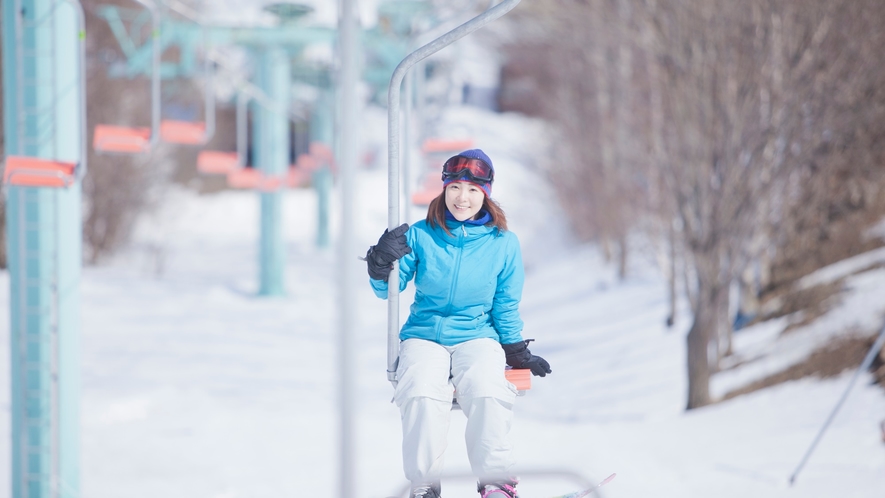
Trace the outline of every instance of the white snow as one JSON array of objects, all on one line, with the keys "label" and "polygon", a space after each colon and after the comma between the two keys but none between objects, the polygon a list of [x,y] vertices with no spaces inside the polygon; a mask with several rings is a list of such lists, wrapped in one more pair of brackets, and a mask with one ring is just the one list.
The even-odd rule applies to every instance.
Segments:
[{"label": "white snow", "polygon": [[[84,268],[80,290],[82,302],[81,494],[83,498],[233,498],[336,497],[338,492],[337,321],[341,313],[337,284],[340,261],[335,248],[316,248],[317,201],[313,190],[301,189],[285,193],[286,297],[257,298],[258,198],[255,193],[231,192],[203,196],[170,187],[161,209],[138,225],[133,245],[107,265]],[[793,486],[787,481],[848,383],[852,371],[828,380],[808,379],[787,383],[687,413],[684,409],[686,389],[685,340],[691,313],[681,299],[675,327],[666,329],[666,285],[650,254],[634,254],[627,279],[621,282],[593,245],[574,244],[540,164],[552,141],[544,124],[524,117],[457,106],[446,110],[434,127],[447,137],[470,137],[493,158],[498,176],[492,194],[503,206],[524,250],[527,276],[522,312],[533,351],[549,360],[554,371],[517,402],[514,435],[523,498],[542,498],[573,491],[616,472],[618,477],[599,491],[606,498],[832,498],[880,498],[885,495],[885,448],[878,425],[885,417],[885,392],[864,373]],[[852,274],[884,259],[880,251],[824,269],[805,281],[819,283],[845,277],[846,289],[830,313],[781,337],[787,318],[755,325],[735,335],[735,358],[748,362],[712,378],[712,393],[718,395],[802,360],[814,349],[840,333],[873,333],[885,313],[885,269]],[[386,302],[374,297],[362,267],[347,280],[358,289],[352,311],[356,317],[356,482],[362,498],[391,497],[405,485],[401,469],[399,416],[386,375]],[[362,252],[386,227],[386,169],[374,166],[358,171],[356,238]],[[9,305],[0,307],[0,497],[9,490]],[[452,476],[470,473],[463,441],[464,415],[453,411],[446,471]],[[365,151],[386,152],[386,111],[368,108],[361,123]],[[268,17],[240,0],[224,0],[215,22],[266,22]],[[442,486],[446,498],[477,496],[471,477],[448,477]],[[9,303],[8,273],[0,272],[0,303]],[[331,0],[314,14],[332,24]],[[401,313],[406,314],[410,293],[405,292]],[[336,195],[332,233],[338,228]],[[413,208],[411,222],[424,215]]]},{"label": "white snow", "polygon": [[[134,246],[106,266],[84,268],[82,282],[82,496],[89,498],[233,498],[336,496],[338,487],[336,364],[337,303],[335,250],[315,248],[316,200],[312,190],[290,191],[285,198],[287,296],[269,299],[256,297],[258,199],[254,193],[233,192],[202,196],[171,188],[162,209],[139,226]],[[792,488],[786,482],[847,384],[851,371],[835,379],[791,382],[691,412],[683,411],[686,386],[684,352],[689,312],[681,301],[676,327],[665,329],[666,299],[663,277],[638,254],[626,280],[621,282],[593,246],[571,244],[553,195],[533,164],[547,145],[542,126],[527,118],[456,107],[443,116],[446,128],[470,135],[495,161],[499,179],[494,189],[525,249],[528,273],[522,310],[533,351],[550,360],[554,374],[534,381],[534,388],[518,401],[514,435],[524,498],[552,496],[582,487],[576,478],[543,476],[537,472],[569,471],[594,482],[616,471],[618,477],[600,491],[605,497],[881,497],[885,488],[885,450],[877,425],[885,416],[885,392],[863,375]],[[386,303],[375,298],[361,269],[349,279],[356,287],[357,412],[356,479],[361,497],[389,497],[402,488],[399,419],[385,374]],[[736,354],[759,359],[713,379],[716,393],[796,361],[827,338],[855,325],[872,326],[881,316],[885,272],[876,269],[850,278],[840,304],[824,317],[779,339],[783,321],[758,325],[736,334]],[[362,248],[373,243],[386,224],[386,172],[380,168],[359,170],[357,238]],[[464,416],[453,412],[446,472],[468,474],[463,440]],[[445,496],[473,496],[470,478],[446,479]],[[0,453],[1,489],[9,489],[8,429]],[[2,423],[8,427],[8,366],[0,374],[3,397]],[[368,109],[366,129],[383,129],[384,112]],[[0,346],[8,348],[8,309],[2,307]],[[3,272],[2,301],[8,302],[8,276]]]}]

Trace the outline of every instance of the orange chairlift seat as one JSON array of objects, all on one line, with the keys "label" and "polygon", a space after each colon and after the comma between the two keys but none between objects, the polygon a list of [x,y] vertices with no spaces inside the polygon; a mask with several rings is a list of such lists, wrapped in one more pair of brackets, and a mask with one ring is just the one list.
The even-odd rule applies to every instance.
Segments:
[{"label": "orange chairlift seat", "polygon": [[146,127],[129,127],[99,124],[95,126],[95,131],[93,139],[93,148],[98,151],[105,152],[136,153],[143,153],[150,149],[151,143],[151,129]]},{"label": "orange chairlift seat", "polygon": [[508,381],[512,383],[520,394],[524,394],[524,392],[531,389],[531,369],[519,369],[507,368],[505,371],[505,376]]},{"label": "orange chairlift seat", "polygon": [[472,139],[450,139],[428,138],[422,146],[422,150],[425,154],[444,153],[457,153],[471,148],[474,144]]},{"label": "orange chairlift seat", "polygon": [[[160,120],[160,50],[158,38],[155,34],[151,41],[152,58],[151,81],[151,127],[131,127],[100,124],[96,126],[93,142],[94,149],[101,152],[136,153],[146,153],[158,139],[172,143],[192,145],[205,144],[214,132],[214,93],[210,84],[205,93],[205,106],[206,122],[193,122],[178,120]],[[137,0],[149,10],[153,33],[159,33],[159,16],[156,7]],[[206,76],[211,82],[211,71],[208,59],[206,59]]]},{"label": "orange chairlift seat", "polygon": [[[248,127],[247,122],[248,104],[252,96],[240,91],[237,96],[236,113],[236,152],[205,150],[199,153],[197,159],[197,168],[199,172],[206,174],[226,174],[228,186],[235,189],[255,189],[267,191],[271,191],[291,183],[290,174],[283,177],[267,177],[258,169],[246,166],[246,156]],[[194,129],[194,136],[198,130]]]},{"label": "orange chairlift seat", "polygon": [[23,156],[7,156],[3,178],[4,183],[8,185],[32,187],[66,187],[74,183],[76,177],[77,163],[57,161]]},{"label": "orange chairlift seat", "polygon": [[269,192],[275,191],[288,185],[289,181],[289,174],[281,175],[266,175],[256,168],[248,167],[235,169],[227,174],[227,183],[231,188],[240,189],[248,189]]},{"label": "orange chairlift seat", "polygon": [[167,119],[161,120],[159,125],[160,137],[164,142],[187,145],[203,145],[210,140],[215,131],[215,99],[212,72],[208,56],[204,60],[205,69],[204,73],[208,84],[204,90],[204,107],[205,121],[191,121]]},{"label": "orange chairlift seat", "polygon": [[414,205],[422,206],[426,206],[442,192],[443,182],[441,178],[441,173],[438,172],[434,173],[427,173],[423,182],[421,190],[414,192],[411,197],[411,200]]},{"label": "orange chairlift seat", "polygon": [[227,174],[236,170],[240,167],[240,161],[239,154],[235,152],[229,152],[210,150],[204,150],[199,153],[197,159],[197,167],[198,171],[208,174]]},{"label": "orange chairlift seat", "polygon": [[[199,172],[206,174],[218,174],[229,175],[245,168],[246,158],[246,136],[248,129],[246,120],[247,106],[251,97],[240,91],[236,99],[236,152],[205,150],[199,152],[197,159],[197,168]],[[234,185],[247,185],[254,180],[249,179],[252,174],[245,171],[242,175],[234,175]],[[248,188],[250,187],[230,185],[235,188]]]},{"label": "orange chairlift seat", "polygon": [[450,139],[428,138],[422,146],[422,151],[425,155],[429,171],[425,174],[421,189],[412,194],[411,200],[414,205],[423,206],[429,205],[431,201],[439,195],[442,190],[443,184],[441,173],[441,162],[449,156],[473,147],[473,141],[469,139]]},{"label": "orange chairlift seat", "polygon": [[[531,389],[531,369],[516,369],[508,367],[505,367],[505,377],[510,383],[514,385],[517,391],[517,395],[521,396],[525,395],[527,391]],[[454,394],[452,408],[453,410],[462,409],[457,398],[457,390]]]},{"label": "orange chairlift seat", "polygon": [[159,29],[158,14],[155,7],[146,3],[142,0],[135,0],[146,7],[150,16],[151,30],[154,34],[150,42],[152,54],[151,67],[151,89],[150,93],[151,109],[151,127],[132,127],[102,124],[96,125],[93,140],[93,148],[99,152],[133,153],[137,154],[148,152],[156,140],[155,134],[158,130],[159,120],[160,66]]},{"label": "orange chairlift seat", "polygon": [[169,119],[160,121],[160,137],[163,141],[177,144],[198,145],[205,143],[207,136],[207,127],[205,122],[193,122]]},{"label": "orange chairlift seat", "polygon": [[334,153],[331,147],[324,143],[316,141],[310,144],[308,152],[299,154],[297,158],[296,163],[290,166],[288,174],[288,187],[295,188],[304,186],[309,184],[311,179],[315,173],[325,167],[329,168],[334,173],[335,167]]},{"label": "orange chairlift seat", "polygon": [[[79,150],[80,158],[78,162],[65,161],[18,155],[7,155],[4,162],[3,184],[22,187],[36,187],[65,188],[73,184],[85,175],[87,166],[86,159],[86,118],[85,39],[82,35],[85,31],[85,18],[83,10],[79,2],[75,2],[78,25],[78,38],[79,90],[78,101],[80,122],[77,127],[80,145]],[[50,112],[55,113],[55,103],[60,96],[53,96]]]}]

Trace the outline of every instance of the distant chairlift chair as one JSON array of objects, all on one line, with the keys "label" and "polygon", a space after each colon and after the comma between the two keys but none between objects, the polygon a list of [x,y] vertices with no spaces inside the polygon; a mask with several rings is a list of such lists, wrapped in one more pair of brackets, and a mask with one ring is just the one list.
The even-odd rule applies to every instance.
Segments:
[{"label": "distant chairlift chair", "polygon": [[425,169],[424,178],[421,189],[412,194],[411,199],[413,205],[426,206],[442,192],[443,185],[441,171],[442,164],[448,157],[473,147],[473,141],[469,139],[441,139],[431,138],[426,140],[422,146],[422,151],[425,158]]},{"label": "distant chairlift chair", "polygon": [[[133,153],[146,153],[160,139],[166,142],[189,145],[202,145],[210,140],[215,131],[215,103],[214,92],[210,83],[205,90],[204,113],[206,121],[161,120],[161,109],[160,105],[161,93],[161,76],[160,72],[161,50],[159,38],[159,16],[154,5],[149,5],[141,0],[134,0],[147,8],[150,14],[152,39],[151,40],[152,59],[151,78],[151,127],[131,127],[102,124],[96,126],[93,141],[93,148],[100,152]],[[204,64],[207,83],[212,81],[211,62],[206,57]]]},{"label": "distant chairlift chair", "polygon": [[[85,59],[85,17],[80,3],[75,0],[70,0],[67,2],[74,7],[78,17],[79,71],[79,93],[78,97],[80,118],[79,130],[81,147],[79,160],[74,162],[19,155],[11,155],[6,157],[4,163],[3,184],[24,187],[37,187],[66,188],[82,178],[86,172],[86,134]],[[37,112],[20,108],[20,112],[24,114]],[[22,49],[22,43],[17,43],[15,48],[19,53]],[[48,110],[48,114],[55,115],[54,107]],[[19,61],[22,57],[18,55],[15,60]],[[53,104],[58,98],[52,98]]]},{"label": "distant chairlift chair", "polygon": [[287,187],[294,188],[308,183],[311,172],[318,166],[318,160],[312,154],[308,155],[303,154],[298,157],[296,164],[290,165],[285,176],[276,177],[266,176],[258,169],[246,166],[248,128],[247,124],[248,108],[251,97],[242,91],[237,94],[236,123],[236,152],[209,150],[200,151],[197,158],[197,170],[204,174],[215,174],[226,175],[228,186],[237,189],[245,189],[265,191],[272,191]]},{"label": "distant chairlift chair", "polygon": [[132,127],[102,124],[96,125],[93,140],[93,147],[96,151],[101,152],[132,154],[147,153],[159,139],[160,103],[160,63],[161,49],[159,45],[159,20],[155,5],[146,3],[142,0],[135,0],[147,9],[150,14],[151,22],[151,49],[152,53],[151,86],[151,127]]}]

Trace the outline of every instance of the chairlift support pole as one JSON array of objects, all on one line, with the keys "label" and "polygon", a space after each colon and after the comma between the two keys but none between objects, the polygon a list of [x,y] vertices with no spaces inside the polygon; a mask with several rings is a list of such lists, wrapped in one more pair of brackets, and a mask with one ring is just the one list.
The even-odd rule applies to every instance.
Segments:
[{"label": "chairlift support pole", "polygon": [[[472,33],[504,15],[515,7],[521,0],[505,0],[468,21],[460,25],[414,51],[404,58],[393,72],[388,92],[388,229],[392,230],[400,225],[400,139],[401,135],[400,122],[400,90],[406,73],[417,63],[467,35]],[[399,274],[398,263],[394,263],[389,279],[388,304],[388,350],[387,373],[388,379],[392,384],[396,384],[396,367],[399,349]]]},{"label": "chairlift support pole", "polygon": [[[283,188],[259,193],[261,209],[259,261],[260,277],[258,294],[262,296],[284,296],[284,277],[285,263],[282,214]],[[267,178],[282,178],[287,173],[289,162],[289,120],[287,114],[274,112],[257,105],[253,130],[253,150],[255,167]],[[291,80],[291,64],[289,56],[283,48],[270,46],[263,49],[258,53],[259,68],[257,78],[258,84],[273,100],[279,108],[288,109]]]},{"label": "chairlift support pole", "polygon": [[82,247],[81,236],[81,179],[85,173],[85,108],[83,51],[84,38],[82,8],[74,0],[7,0],[2,5],[4,129],[8,170],[11,156],[46,162],[58,161],[76,165],[57,189],[7,178],[6,189],[7,245],[10,278],[11,448],[11,490],[13,498],[65,498],[79,496],[79,284]]},{"label": "chairlift support pole", "polygon": [[337,119],[341,222],[338,244],[337,286],[339,295],[337,360],[338,382],[339,459],[338,494],[339,498],[350,498],[359,495],[356,488],[355,430],[355,361],[353,333],[356,320],[354,311],[356,304],[354,278],[356,274],[355,241],[355,182],[359,109],[357,89],[359,68],[358,49],[358,19],[357,0],[341,0],[338,23],[339,28],[338,53],[340,62],[337,85]]}]

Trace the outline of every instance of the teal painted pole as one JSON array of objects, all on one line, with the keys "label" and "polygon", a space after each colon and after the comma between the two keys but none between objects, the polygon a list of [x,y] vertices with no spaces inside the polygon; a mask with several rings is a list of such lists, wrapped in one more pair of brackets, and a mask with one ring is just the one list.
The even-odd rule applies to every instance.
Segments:
[{"label": "teal painted pole", "polygon": [[[282,206],[283,196],[282,187],[259,193],[261,207],[259,265],[260,280],[259,285],[259,296],[280,296],[285,294],[284,278],[285,262],[282,215]],[[261,106],[256,106],[254,133],[254,154],[256,167],[262,171],[266,177],[284,178],[289,164],[289,120],[287,115]],[[259,54],[258,84],[275,103],[280,111],[289,109],[291,81],[291,64],[287,51],[278,47],[266,47]]]},{"label": "teal painted pole", "polygon": [[[79,181],[64,189],[7,186],[7,246],[10,280],[11,435],[11,496],[15,498],[79,498],[79,288],[81,253],[81,191]],[[67,161],[81,161],[83,154],[81,127],[81,93],[79,45],[82,41],[76,3],[59,0],[3,0],[2,5],[4,130],[6,153]]]},{"label": "teal painted pole", "polygon": [[[318,205],[317,234],[316,242],[318,247],[325,248],[330,247],[330,214],[331,192],[333,184],[333,176],[330,165],[326,164],[312,175],[313,185],[316,192]],[[312,143],[317,142],[327,145],[330,149],[335,150],[333,141],[334,127],[335,93],[330,89],[324,89],[316,103],[310,124],[310,138]]]}]

